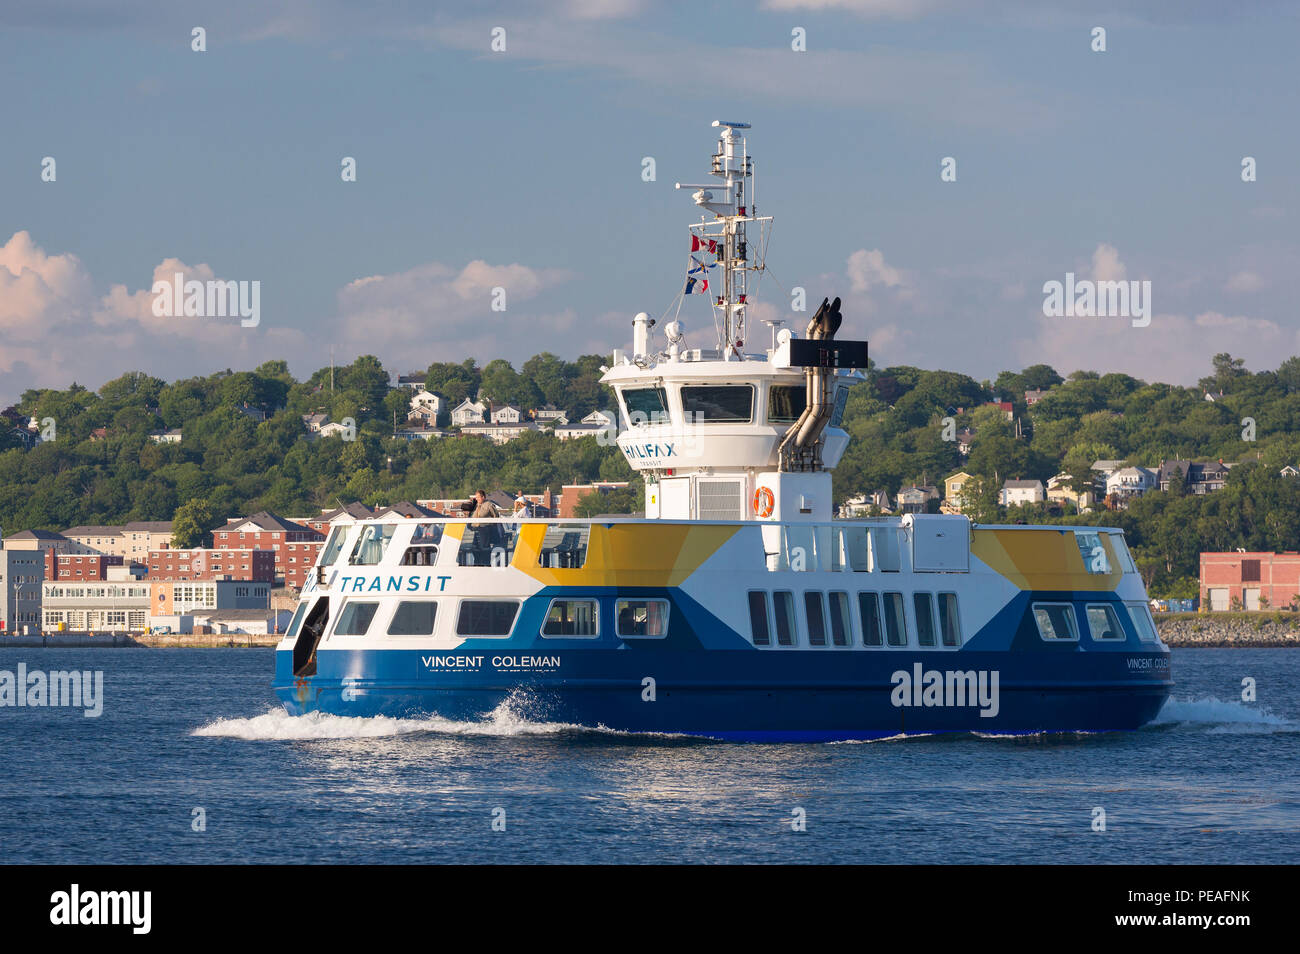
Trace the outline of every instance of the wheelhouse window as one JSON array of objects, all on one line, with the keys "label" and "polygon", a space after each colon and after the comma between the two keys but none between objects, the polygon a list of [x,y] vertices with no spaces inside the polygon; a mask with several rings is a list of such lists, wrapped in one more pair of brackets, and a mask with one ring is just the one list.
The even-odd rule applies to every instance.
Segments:
[{"label": "wheelhouse window", "polygon": [[427,636],[433,634],[437,608],[437,602],[429,600],[402,601],[394,613],[387,630],[388,635],[409,636]]},{"label": "wheelhouse window", "polygon": [[1086,612],[1091,638],[1095,640],[1125,640],[1125,635],[1116,612],[1110,604],[1088,604]]},{"label": "wheelhouse window", "polygon": [[299,603],[293,614],[285,634],[285,639],[292,639],[297,636],[300,627],[307,608],[307,603]]},{"label": "wheelhouse window", "polygon": [[624,389],[621,394],[630,427],[667,422],[668,416],[666,393],[662,387]]},{"label": "wheelhouse window", "polygon": [[806,408],[807,390],[805,385],[772,385],[769,391],[767,418],[768,424],[791,423],[796,421]]},{"label": "wheelhouse window", "polygon": [[906,623],[904,598],[902,593],[893,592],[883,594],[887,640],[890,646],[905,646],[908,642]]},{"label": "wheelhouse window", "polygon": [[540,566],[552,568],[582,568],[585,563],[591,530],[589,524],[549,524],[546,528],[538,556],[538,562]]},{"label": "wheelhouse window", "polygon": [[544,637],[594,637],[598,635],[599,603],[595,600],[570,600],[556,599],[551,602],[541,632]]},{"label": "wheelhouse window", "polygon": [[510,635],[519,605],[517,601],[495,600],[461,600],[457,622],[457,634],[461,636],[494,637],[502,637]]},{"label": "wheelhouse window", "polygon": [[1054,641],[1058,640],[1065,641],[1077,640],[1078,636],[1073,605],[1069,603],[1036,603],[1032,605],[1033,615],[1041,637],[1045,640]]},{"label": "wheelhouse window", "polygon": [[766,593],[762,591],[749,591],[748,597],[750,616],[752,641],[755,646],[769,646],[771,642],[771,635]]},{"label": "wheelhouse window", "polygon": [[883,646],[883,630],[878,597],[875,592],[859,592],[858,597],[863,637],[863,645],[868,646]]},{"label": "wheelhouse window", "polygon": [[669,603],[665,600],[649,599],[647,600],[617,600],[616,605],[616,632],[619,637],[630,637],[661,638],[667,635],[669,612]]},{"label": "wheelhouse window", "polygon": [[681,391],[684,412],[688,421],[708,423],[750,423],[753,418],[754,389],[752,385],[724,385],[720,386],[682,386]]},{"label": "wheelhouse window", "polygon": [[938,604],[942,641],[944,646],[955,647],[961,645],[961,637],[958,599],[956,593],[939,593],[938,598]]},{"label": "wheelhouse window", "polygon": [[361,532],[349,559],[350,565],[375,565],[380,562],[396,529],[396,523],[372,524],[363,525]]},{"label": "wheelhouse window", "polygon": [[334,631],[335,635],[366,635],[378,607],[378,602],[349,601],[344,607],[338,618]]},{"label": "wheelhouse window", "polygon": [[1075,530],[1076,542],[1083,560],[1086,571],[1091,574],[1107,574],[1111,572],[1110,562],[1102,541],[1102,534],[1095,531]]}]

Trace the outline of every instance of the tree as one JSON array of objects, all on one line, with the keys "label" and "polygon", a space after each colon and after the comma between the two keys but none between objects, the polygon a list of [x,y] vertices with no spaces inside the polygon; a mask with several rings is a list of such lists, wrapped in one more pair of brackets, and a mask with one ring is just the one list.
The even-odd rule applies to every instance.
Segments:
[{"label": "tree", "polygon": [[188,502],[177,508],[173,516],[173,532],[171,542],[172,548],[185,549],[199,545],[206,533],[216,525],[210,505],[201,498],[191,498]]}]

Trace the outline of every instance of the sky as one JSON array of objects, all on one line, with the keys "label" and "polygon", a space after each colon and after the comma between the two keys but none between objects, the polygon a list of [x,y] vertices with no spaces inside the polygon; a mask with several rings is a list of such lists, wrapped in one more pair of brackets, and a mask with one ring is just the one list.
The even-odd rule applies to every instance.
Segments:
[{"label": "sky", "polygon": [[[0,133],[0,407],[34,387],[97,386],[132,369],[171,380],[283,358],[298,377],[368,352],[402,373],[440,361],[602,353],[630,344],[633,314],[664,315],[683,285],[694,205],[673,183],[706,181],[717,119],[748,122],[760,213],[776,217],[752,316],[792,319],[791,290],[844,299],[842,337],[867,338],[876,363],[961,371],[982,380],[1038,362],[1191,385],[1224,350],[1262,371],[1300,352],[1300,146],[1297,8],[1280,3],[879,0],[761,0],[749,3],[653,3],[646,0],[514,0],[469,4],[276,0],[253,3],[0,0],[0,80],[7,95]],[[155,313],[154,282],[181,272],[187,279],[259,282],[259,321]],[[1047,316],[1044,285],[1075,280],[1150,282],[1151,318]],[[692,347],[715,344],[708,306],[697,295],[680,312]],[[356,160],[355,182],[341,175],[344,157]],[[505,311],[493,310],[493,288],[505,288]],[[955,160],[955,180],[941,176],[944,158]],[[193,50],[195,27],[203,28],[206,50]]]}]

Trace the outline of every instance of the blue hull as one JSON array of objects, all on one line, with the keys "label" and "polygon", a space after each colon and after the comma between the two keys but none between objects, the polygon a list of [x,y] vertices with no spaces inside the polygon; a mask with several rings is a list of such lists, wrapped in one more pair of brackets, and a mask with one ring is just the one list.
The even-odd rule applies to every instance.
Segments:
[{"label": "blue hull", "polygon": [[[1173,686],[1167,649],[1120,647],[1104,652],[854,651],[644,652],[603,649],[547,649],[545,656],[521,656],[519,647],[481,643],[451,652],[419,650],[319,651],[317,675],[294,679],[290,651],[278,651],[275,691],[291,715],[319,712],[343,716],[436,716],[455,721],[479,721],[504,706],[530,720],[633,732],[694,735],[727,740],[806,742],[875,739],[949,732],[1004,734],[1133,730],[1155,718]],[[997,672],[996,698],[927,697],[919,687],[899,689],[897,673],[914,673],[920,670]],[[428,665],[446,659],[471,663],[454,671]],[[647,677],[653,679],[653,701],[648,699]],[[519,671],[523,659],[538,671]]]}]

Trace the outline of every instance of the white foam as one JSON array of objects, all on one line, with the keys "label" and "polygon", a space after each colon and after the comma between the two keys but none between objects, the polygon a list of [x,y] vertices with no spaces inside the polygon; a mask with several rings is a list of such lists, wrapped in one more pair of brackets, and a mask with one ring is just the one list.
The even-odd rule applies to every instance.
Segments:
[{"label": "white foam", "polygon": [[1217,734],[1288,731],[1293,731],[1300,728],[1295,722],[1274,714],[1264,708],[1231,700],[1225,701],[1212,696],[1198,699],[1168,699],[1151,725],[1167,725],[1210,726],[1209,732]]},{"label": "white foam", "polygon": [[347,717],[316,712],[294,717],[282,709],[273,709],[252,718],[218,719],[193,731],[194,736],[235,738],[247,740],[331,740],[380,738],[429,733],[469,736],[507,736],[552,735],[566,732],[587,731],[580,727],[561,723],[538,723],[529,721],[503,704],[481,721],[461,722],[433,716],[415,718],[371,717]]}]

